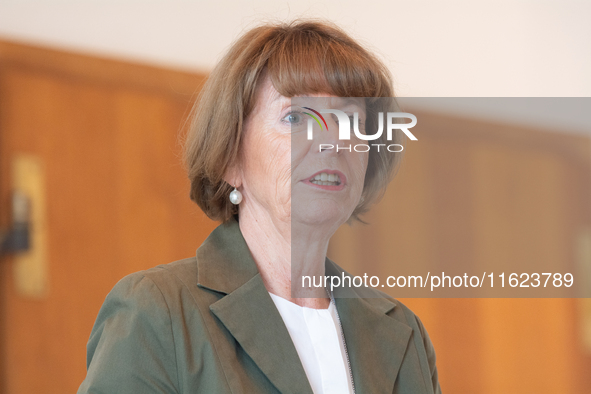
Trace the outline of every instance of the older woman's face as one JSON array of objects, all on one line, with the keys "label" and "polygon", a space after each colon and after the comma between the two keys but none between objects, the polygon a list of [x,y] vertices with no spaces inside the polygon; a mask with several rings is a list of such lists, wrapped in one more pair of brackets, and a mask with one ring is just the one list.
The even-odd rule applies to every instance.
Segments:
[{"label": "older woman's face", "polygon": [[[324,115],[329,131],[314,130],[314,140],[308,140],[305,128],[300,125],[308,119],[302,119],[301,108],[293,107],[290,99],[280,95],[274,88],[269,79],[265,77],[257,93],[256,105],[246,122],[241,154],[240,177],[244,198],[241,209],[247,208],[255,211],[262,210],[268,211],[274,220],[289,221],[314,225],[327,225],[336,228],[347,220],[359,202],[363,187],[369,153],[331,149],[320,152],[319,144],[349,146],[338,140],[338,123],[329,115]],[[337,97],[325,97],[328,95],[315,95],[323,98],[314,98],[315,102],[329,108],[340,109],[350,114],[357,111],[361,120],[365,120],[365,107]],[[296,122],[300,123],[299,127],[291,127]]]}]

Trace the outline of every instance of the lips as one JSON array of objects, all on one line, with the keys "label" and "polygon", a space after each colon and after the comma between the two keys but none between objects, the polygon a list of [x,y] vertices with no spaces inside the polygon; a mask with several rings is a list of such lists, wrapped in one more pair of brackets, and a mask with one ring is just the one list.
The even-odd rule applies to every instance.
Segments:
[{"label": "lips", "polygon": [[342,190],[346,183],[346,179],[345,175],[341,172],[337,170],[324,169],[324,170],[319,171],[310,177],[303,181],[308,184],[325,190]]}]

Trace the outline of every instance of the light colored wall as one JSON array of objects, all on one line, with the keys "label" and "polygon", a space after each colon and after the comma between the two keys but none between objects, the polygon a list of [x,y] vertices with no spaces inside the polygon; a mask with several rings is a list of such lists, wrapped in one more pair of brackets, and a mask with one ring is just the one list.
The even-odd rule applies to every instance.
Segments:
[{"label": "light colored wall", "polygon": [[326,18],[334,21],[381,55],[393,72],[398,95],[419,97],[476,96],[591,96],[591,46],[588,41],[591,36],[591,2],[582,0],[445,0],[380,1],[376,0],[323,0],[319,1],[231,0],[199,1],[181,0],[0,0],[0,36],[95,54],[191,70],[209,71],[229,45],[241,32],[265,20],[286,20],[302,17]]}]

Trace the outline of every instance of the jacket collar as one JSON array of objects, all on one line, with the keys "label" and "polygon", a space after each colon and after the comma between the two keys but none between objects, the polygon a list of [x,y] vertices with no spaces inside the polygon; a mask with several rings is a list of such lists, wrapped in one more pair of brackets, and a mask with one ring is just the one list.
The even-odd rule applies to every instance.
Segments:
[{"label": "jacket collar", "polygon": [[[198,277],[198,286],[224,295],[221,299],[210,305],[210,309],[218,318],[280,392],[312,393],[311,389],[293,343],[280,315],[267,291],[236,220],[232,220],[217,227],[197,251]],[[412,329],[405,323],[402,311],[397,309],[394,301],[381,297],[363,299],[356,292],[336,295],[352,298],[339,298],[335,301],[346,341],[356,393],[392,392],[411,335]],[[343,270],[326,258],[326,275],[341,275]]]},{"label": "jacket collar", "polygon": [[258,269],[253,259],[236,220],[232,219],[227,222],[218,226],[208,237],[198,249],[196,254],[198,269],[198,284],[202,287],[225,294],[230,294],[242,286],[258,274]]}]

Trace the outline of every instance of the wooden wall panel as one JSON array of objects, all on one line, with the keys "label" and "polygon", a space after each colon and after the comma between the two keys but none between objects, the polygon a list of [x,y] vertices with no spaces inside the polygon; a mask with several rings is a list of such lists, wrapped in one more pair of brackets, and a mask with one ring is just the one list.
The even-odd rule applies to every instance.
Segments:
[{"label": "wooden wall panel", "polygon": [[[215,226],[188,198],[188,185],[180,157],[179,135],[194,93],[203,81],[203,76],[111,61],[0,42],[0,140],[2,175],[1,201],[4,212],[8,201],[10,160],[15,153],[31,153],[41,158],[45,166],[49,236],[49,295],[44,299],[31,299],[21,296],[15,289],[10,258],[3,259],[0,266],[1,322],[2,393],[74,393],[85,376],[86,343],[98,311],[108,291],[126,274],[193,255],[195,250]],[[7,216],[5,211],[1,216],[5,225]]]}]

